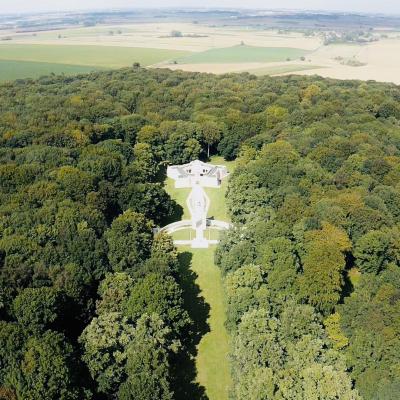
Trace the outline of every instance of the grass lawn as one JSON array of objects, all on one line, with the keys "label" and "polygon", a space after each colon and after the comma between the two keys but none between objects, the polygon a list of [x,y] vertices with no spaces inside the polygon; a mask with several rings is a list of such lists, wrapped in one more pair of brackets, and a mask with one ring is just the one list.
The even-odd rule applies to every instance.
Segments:
[{"label": "grass lawn", "polygon": [[[209,217],[213,217],[216,219],[224,221],[229,222],[230,220],[227,209],[225,200],[225,196],[228,184],[228,179],[224,179],[220,188],[205,188],[205,191],[209,197],[210,201],[210,208],[208,214]],[[227,166],[229,172],[232,173],[235,168],[235,161],[224,161],[223,157],[215,156],[211,158],[210,164],[218,164]]]},{"label": "grass lawn", "polygon": [[173,233],[171,235],[174,241],[175,240],[190,240],[196,236],[195,230],[191,229],[187,228],[189,229],[183,229]]},{"label": "grass lawn", "polygon": [[[193,239],[196,235],[196,234],[195,230],[191,229],[187,228],[189,229],[183,229],[178,231],[171,234],[173,240],[189,240]],[[205,238],[209,240],[219,240],[221,232],[215,229],[206,229],[205,233],[204,234]]]},{"label": "grass lawn", "polygon": [[195,53],[177,59],[178,64],[216,63],[238,63],[261,62],[272,62],[285,61],[289,58],[292,60],[305,56],[309,51],[297,48],[275,47],[258,47],[243,45],[239,45],[231,47],[214,49],[207,50],[203,52]]},{"label": "grass lawn", "polygon": [[173,222],[185,219],[190,219],[191,217],[186,202],[187,197],[188,197],[190,192],[190,188],[186,188],[176,189],[174,185],[175,183],[173,179],[167,178],[165,182],[165,189],[174,201],[175,200],[182,208],[183,213],[181,217],[177,215],[171,222]]},{"label": "grass lawn", "polygon": [[208,213],[208,217],[212,217],[215,219],[224,221],[228,222],[229,218],[227,213],[227,209],[225,201],[225,195],[227,187],[227,180],[224,180],[220,188],[206,188],[204,189],[208,196],[210,200],[210,207]]},{"label": "grass lawn", "polygon": [[24,61],[16,61],[0,60],[0,81],[7,81],[24,78],[38,78],[42,76],[52,74],[50,73],[71,75],[90,72],[94,70],[98,70],[102,69],[98,67],[86,66],[70,65],[66,64],[48,63]]},{"label": "grass lawn", "polygon": [[208,326],[207,332],[203,334],[197,346],[197,352],[195,363],[197,375],[195,379],[198,384],[205,389],[208,400],[227,400],[231,380],[230,373],[230,366],[228,358],[229,348],[229,337],[224,325],[226,314],[224,294],[221,278],[220,269],[213,263],[215,246],[207,249],[191,249],[190,247],[180,246],[179,251],[191,254],[191,260],[189,268],[195,277],[195,284],[199,289],[198,296],[202,297],[209,308],[206,322]]},{"label": "grass lawn", "polygon": [[106,68],[120,68],[132,65],[134,62],[138,62],[145,66],[151,65],[160,62],[185,56],[190,53],[184,51],[160,49],[107,46],[73,45],[50,45],[28,44],[0,44],[0,60],[25,61],[53,63]]}]

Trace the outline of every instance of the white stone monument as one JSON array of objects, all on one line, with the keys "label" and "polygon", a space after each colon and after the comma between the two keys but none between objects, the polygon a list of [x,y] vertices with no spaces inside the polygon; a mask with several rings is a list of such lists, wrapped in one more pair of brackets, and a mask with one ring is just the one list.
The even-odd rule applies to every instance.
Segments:
[{"label": "white stone monument", "polygon": [[204,234],[207,228],[220,230],[229,229],[230,224],[223,221],[213,220],[208,220],[207,215],[211,201],[202,187],[208,187],[219,188],[223,179],[229,175],[226,167],[222,165],[212,165],[196,160],[190,163],[178,166],[169,166],[167,170],[167,176],[175,180],[175,188],[192,188],[187,200],[187,204],[191,215],[191,220],[185,220],[173,223],[162,228],[161,231],[172,233],[184,229],[193,229],[196,233],[195,238],[188,240],[175,240],[174,243],[179,244],[186,245],[190,244],[192,248],[206,248],[211,244],[216,244],[219,240],[214,240],[206,239]]},{"label": "white stone monument", "polygon": [[181,165],[169,166],[167,169],[167,176],[175,180],[175,188],[184,188],[193,187],[194,184],[198,184],[203,187],[211,187],[218,188],[221,184],[222,180],[229,175],[226,166],[220,165],[214,165],[205,163],[198,160],[196,160],[187,164]]}]

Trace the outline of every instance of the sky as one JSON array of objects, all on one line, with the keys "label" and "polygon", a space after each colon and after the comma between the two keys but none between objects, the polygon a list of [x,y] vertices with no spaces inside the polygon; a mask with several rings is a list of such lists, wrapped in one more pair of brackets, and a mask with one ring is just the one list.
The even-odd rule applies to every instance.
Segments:
[{"label": "sky", "polygon": [[132,0],[0,0],[0,13],[56,11],[99,9],[121,8],[166,7],[208,7],[212,8],[223,7],[227,8],[232,7],[237,7],[271,9],[278,8],[337,11],[352,11],[369,13],[400,14],[400,0],[287,0],[272,1],[268,0],[169,0],[148,0],[144,1]]}]

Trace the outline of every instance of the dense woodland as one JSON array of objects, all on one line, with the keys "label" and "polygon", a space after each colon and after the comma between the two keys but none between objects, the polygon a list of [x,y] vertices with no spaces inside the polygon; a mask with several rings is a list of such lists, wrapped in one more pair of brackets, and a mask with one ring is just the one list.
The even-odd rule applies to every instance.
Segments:
[{"label": "dense woodland", "polygon": [[167,235],[153,235],[153,228],[173,219],[180,211],[163,189],[165,166],[219,153],[229,160],[237,158],[237,168],[231,178],[226,199],[234,226],[223,238],[216,252],[216,262],[223,272],[228,308],[227,326],[232,336],[232,399],[340,400],[396,400],[400,389],[400,88],[395,85],[305,77],[260,78],[247,74],[221,76],[134,68],[72,77],[45,77],[36,81],[22,80],[0,86],[0,398],[9,400],[80,399],[162,400],[199,397],[179,394],[179,363],[197,329],[187,312],[180,283],[178,253]]}]

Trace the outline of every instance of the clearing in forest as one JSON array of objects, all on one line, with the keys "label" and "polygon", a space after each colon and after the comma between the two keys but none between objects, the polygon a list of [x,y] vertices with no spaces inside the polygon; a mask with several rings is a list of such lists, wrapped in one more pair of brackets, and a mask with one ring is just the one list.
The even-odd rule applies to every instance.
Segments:
[{"label": "clearing in forest", "polygon": [[[185,388],[185,393],[177,394],[177,398],[184,398],[189,396],[194,399],[201,398],[201,393],[205,393],[209,400],[227,400],[231,380],[229,358],[229,336],[224,324],[226,319],[226,305],[220,270],[214,263],[215,246],[211,246],[207,249],[193,249],[188,246],[179,246],[181,265],[181,286],[183,287],[185,303],[194,322],[196,335],[194,342],[195,371],[192,379],[196,389],[196,393],[189,393],[190,389]],[[229,220],[225,203],[225,194],[228,182],[224,180],[220,188],[204,188],[210,198],[209,216],[220,219]],[[176,200],[183,209],[183,218],[188,215],[186,200],[189,189],[175,189],[172,179],[167,179],[166,188],[172,198]],[[235,164],[222,161],[221,157],[212,158],[212,164],[225,164],[231,173]]]},{"label": "clearing in forest", "polygon": [[226,319],[225,299],[220,270],[214,263],[214,256],[215,246],[211,246],[207,249],[193,249],[188,246],[179,246],[181,265],[181,285],[184,291],[184,297],[187,308],[196,328],[196,336],[194,340],[195,350],[191,353],[195,356],[194,365],[195,369],[192,378],[196,388],[195,393],[188,391],[183,395],[177,394],[177,398],[182,399],[190,398],[196,400],[203,398],[200,394],[205,393],[207,400],[227,400],[231,380],[229,358],[229,336],[224,324]]}]

